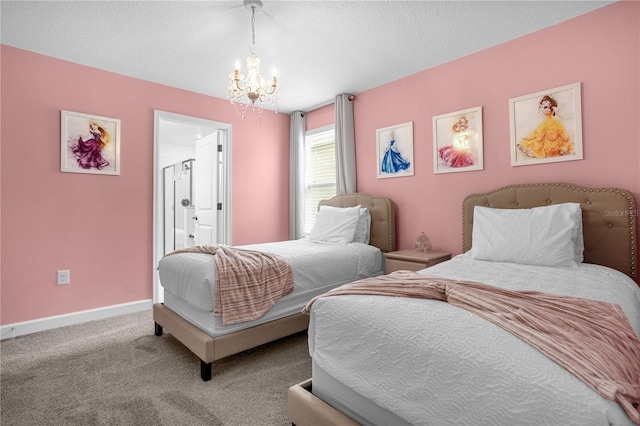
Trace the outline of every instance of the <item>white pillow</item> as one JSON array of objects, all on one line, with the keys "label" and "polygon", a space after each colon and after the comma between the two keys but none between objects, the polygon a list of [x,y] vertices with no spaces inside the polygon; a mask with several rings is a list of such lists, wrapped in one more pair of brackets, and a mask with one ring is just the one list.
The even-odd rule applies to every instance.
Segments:
[{"label": "white pillow", "polygon": [[472,240],[472,248],[467,255],[475,259],[545,266],[575,266],[583,261],[582,213],[579,203],[565,203],[529,209],[497,209],[475,206],[474,213]]},{"label": "white pillow", "polygon": [[310,233],[310,239],[316,241],[346,244],[353,241],[355,231],[358,220],[360,216],[360,205],[347,208],[341,208],[329,206],[321,206],[318,212],[315,223]]},{"label": "white pillow", "polygon": [[371,215],[367,208],[360,208],[359,218],[356,227],[354,235],[353,242],[357,242],[367,244],[369,244],[370,238]]}]

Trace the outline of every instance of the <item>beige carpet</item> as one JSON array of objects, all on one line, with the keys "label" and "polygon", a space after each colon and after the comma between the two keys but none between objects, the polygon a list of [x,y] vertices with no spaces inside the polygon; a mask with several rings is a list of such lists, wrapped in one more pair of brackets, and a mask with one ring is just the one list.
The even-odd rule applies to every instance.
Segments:
[{"label": "beige carpet", "polygon": [[167,333],[160,337],[154,335],[151,310],[0,341],[1,425],[269,425],[287,425],[287,388],[311,376],[311,362],[308,352],[306,331],[213,363],[213,379],[207,383],[200,380],[199,359]]}]

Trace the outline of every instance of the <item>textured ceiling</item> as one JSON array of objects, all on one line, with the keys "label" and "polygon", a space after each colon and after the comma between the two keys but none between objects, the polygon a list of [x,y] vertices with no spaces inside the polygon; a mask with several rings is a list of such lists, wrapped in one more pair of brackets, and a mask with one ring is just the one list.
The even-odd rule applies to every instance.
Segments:
[{"label": "textured ceiling", "polygon": [[[275,66],[281,83],[280,111],[287,114],[295,110],[305,110],[330,100],[338,93],[358,93],[538,30],[612,3],[595,1],[265,1],[263,9],[256,13],[256,51],[262,60],[262,73],[268,77]],[[4,44],[85,65],[225,99],[228,75],[237,59],[243,64],[251,41],[251,12],[239,1],[13,1],[2,0],[0,4],[1,40]]]}]

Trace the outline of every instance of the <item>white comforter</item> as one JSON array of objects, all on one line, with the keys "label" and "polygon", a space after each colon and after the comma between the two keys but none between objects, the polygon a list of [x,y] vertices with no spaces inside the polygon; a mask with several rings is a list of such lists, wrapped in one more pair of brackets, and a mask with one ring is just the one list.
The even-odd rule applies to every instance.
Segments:
[{"label": "white comforter", "polygon": [[[462,424],[475,425],[503,424],[562,425],[626,425],[632,423],[618,404],[604,399],[581,381],[531,346],[498,327],[468,312],[440,301],[372,296],[341,296],[319,299],[313,307],[309,335],[310,354],[317,365],[343,384],[410,423],[426,425]],[[479,261],[461,255],[420,272],[430,275],[480,282],[514,290],[534,290],[589,298],[620,304],[636,333],[640,335],[640,289],[630,278],[612,269],[586,264],[571,268],[554,268]]]},{"label": "white comforter", "polygon": [[[383,253],[376,247],[360,243],[338,244],[324,244],[305,239],[240,246],[238,247],[280,255],[289,261],[292,267],[294,276],[294,291],[310,289],[331,284],[339,285],[358,279],[381,274],[383,270]],[[213,256],[199,253],[181,253],[162,258],[158,267],[160,282],[165,290],[189,303],[193,308],[206,312],[213,312],[215,284],[215,264]]]}]

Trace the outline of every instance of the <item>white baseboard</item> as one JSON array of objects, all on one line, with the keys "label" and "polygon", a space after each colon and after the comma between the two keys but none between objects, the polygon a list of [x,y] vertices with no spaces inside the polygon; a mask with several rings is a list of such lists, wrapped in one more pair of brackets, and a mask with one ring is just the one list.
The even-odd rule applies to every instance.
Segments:
[{"label": "white baseboard", "polygon": [[67,314],[0,326],[0,340],[53,329],[55,328],[87,322],[146,310],[152,308],[152,299],[138,301],[122,304]]}]

